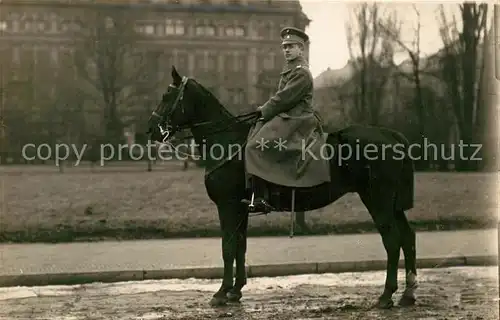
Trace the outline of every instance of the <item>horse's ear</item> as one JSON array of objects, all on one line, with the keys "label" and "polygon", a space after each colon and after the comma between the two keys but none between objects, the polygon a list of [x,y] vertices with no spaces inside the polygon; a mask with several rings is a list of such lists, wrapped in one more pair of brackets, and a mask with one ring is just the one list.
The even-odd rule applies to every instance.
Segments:
[{"label": "horse's ear", "polygon": [[174,65],[172,65],[172,69],[171,73],[173,81],[173,84],[177,86],[181,83],[182,79],[182,78],[179,74]]}]

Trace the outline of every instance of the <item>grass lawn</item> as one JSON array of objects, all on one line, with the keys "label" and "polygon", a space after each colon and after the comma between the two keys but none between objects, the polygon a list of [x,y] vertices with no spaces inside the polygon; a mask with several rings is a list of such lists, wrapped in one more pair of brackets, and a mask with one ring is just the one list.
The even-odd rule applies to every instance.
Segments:
[{"label": "grass lawn", "polygon": [[[203,183],[203,170],[194,168],[182,172],[180,163],[155,166],[152,172],[146,172],[146,165],[141,163],[130,166],[99,167],[92,173],[88,167],[68,168],[61,174],[54,166],[22,167],[2,167],[2,190],[0,224],[0,241],[7,242],[96,240],[107,238],[119,239],[208,236],[219,236],[219,225],[215,206],[207,197]],[[415,208],[407,213],[417,230],[435,229],[479,228],[496,225],[498,208],[496,182],[499,175],[484,173],[417,173],[415,186],[416,192]],[[314,234],[362,232],[374,231],[370,216],[356,194],[348,194],[330,206],[306,214],[306,221]],[[282,235],[288,233],[290,219],[287,213],[273,213],[267,216],[251,217],[249,235]]]}]

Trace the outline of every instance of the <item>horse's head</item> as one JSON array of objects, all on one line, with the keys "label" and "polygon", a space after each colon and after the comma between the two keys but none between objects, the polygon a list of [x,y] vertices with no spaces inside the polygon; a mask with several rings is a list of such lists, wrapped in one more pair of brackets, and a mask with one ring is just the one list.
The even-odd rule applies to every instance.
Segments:
[{"label": "horse's head", "polygon": [[150,116],[148,123],[148,133],[153,141],[165,141],[179,131],[189,127],[195,115],[196,104],[192,96],[188,97],[185,93],[188,91],[188,87],[192,86],[192,81],[186,77],[181,77],[174,66],[172,66],[172,82],[169,86],[167,91],[164,93],[160,102]]},{"label": "horse's head", "polygon": [[197,130],[199,135],[204,136],[211,135],[230,130],[233,136],[236,128],[246,137],[250,125],[249,120],[257,120],[259,114],[255,112],[236,116],[233,116],[220,102],[212,93],[195,80],[182,77],[172,65],[172,82],[169,86],[167,92],[163,94],[162,99],[153,112],[148,122],[148,129],[147,133],[153,141],[160,141],[165,142],[176,133],[181,130],[188,129]]}]

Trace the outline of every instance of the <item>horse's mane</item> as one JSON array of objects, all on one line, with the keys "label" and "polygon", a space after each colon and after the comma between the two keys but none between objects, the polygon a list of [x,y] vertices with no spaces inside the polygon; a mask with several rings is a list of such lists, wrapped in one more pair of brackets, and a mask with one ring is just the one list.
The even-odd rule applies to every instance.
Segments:
[{"label": "horse's mane", "polygon": [[[215,95],[194,79],[190,78],[189,80],[193,86],[193,88],[199,96],[195,99],[199,99],[204,109],[209,109],[214,118],[212,118],[215,131],[216,132],[226,131],[231,132],[232,138],[230,139],[240,139],[245,142],[250,127],[255,123],[257,116],[256,111],[245,114],[235,115],[224,106]],[[214,117],[220,117],[218,119]]]},{"label": "horse's mane", "polygon": [[202,100],[206,106],[208,103],[217,105],[218,108],[222,110],[224,114],[228,116],[230,119],[235,118],[235,117],[219,100],[214,94],[207,89],[200,83],[194,79],[190,77],[189,81],[193,81],[192,82],[201,94],[203,95]]}]

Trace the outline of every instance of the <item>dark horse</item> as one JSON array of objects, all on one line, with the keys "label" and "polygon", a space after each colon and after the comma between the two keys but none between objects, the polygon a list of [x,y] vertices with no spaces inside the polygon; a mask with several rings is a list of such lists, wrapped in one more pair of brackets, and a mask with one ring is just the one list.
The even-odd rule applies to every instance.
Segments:
[{"label": "dark horse", "polygon": [[[211,304],[216,305],[239,301],[242,296],[242,289],[246,283],[245,260],[247,245],[248,207],[240,201],[248,197],[250,192],[247,188],[243,152],[249,131],[257,119],[257,112],[233,117],[207,89],[193,79],[180,76],[172,66],[172,83],[150,118],[148,133],[153,141],[163,141],[168,143],[169,136],[181,130],[190,129],[201,153],[205,158],[205,185],[209,198],[217,205],[222,234],[222,252],[224,268],[222,286],[212,297]],[[385,287],[376,304],[380,309],[393,307],[392,295],[397,289],[397,273],[401,247],[404,254],[406,274],[406,287],[399,305],[411,305],[415,303],[414,291],[416,287],[416,264],[415,233],[409,224],[404,211],[413,207],[414,168],[407,152],[408,142],[402,134],[388,129],[365,126],[352,126],[336,132],[329,133],[327,143],[332,147],[349,144],[354,149],[360,140],[375,144],[400,145],[404,150],[400,159],[393,158],[369,160],[364,156],[358,159],[352,157],[340,164],[338,155],[331,158],[331,182],[309,188],[296,188],[295,193],[295,211],[308,211],[327,206],[349,192],[357,192],[368,210],[381,236],[387,255],[387,263]],[[292,189],[270,184],[271,194],[279,194],[270,201],[276,211],[291,211]],[[234,146],[241,146],[238,153],[220,157],[221,147],[234,150]],[[233,284],[233,264],[236,260],[235,280]]]}]

